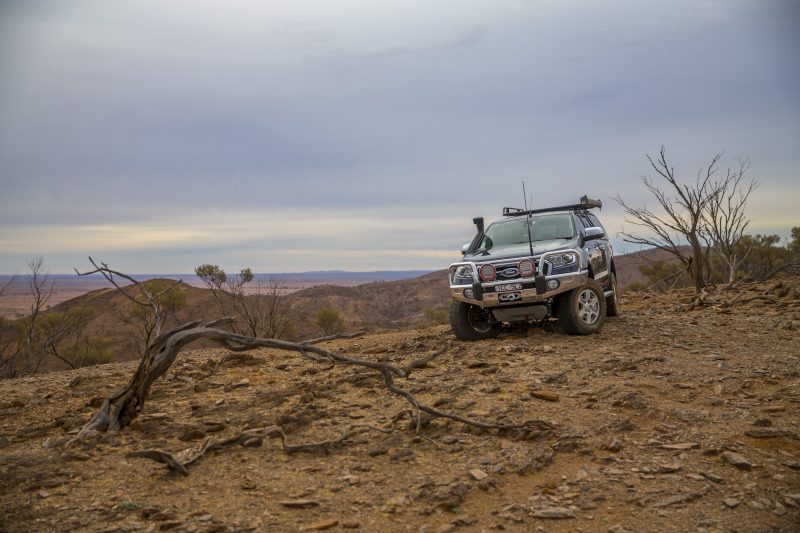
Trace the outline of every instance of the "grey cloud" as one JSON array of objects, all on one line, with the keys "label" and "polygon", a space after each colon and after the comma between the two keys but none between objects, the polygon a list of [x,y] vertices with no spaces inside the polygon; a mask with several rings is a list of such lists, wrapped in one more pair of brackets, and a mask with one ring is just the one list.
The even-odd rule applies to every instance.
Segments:
[{"label": "grey cloud", "polygon": [[[21,228],[32,224],[129,223],[175,213],[201,216],[206,210],[273,209],[289,205],[308,210],[411,207],[466,215],[489,213],[517,198],[520,179],[527,179],[541,203],[565,201],[584,193],[643,197],[637,179],[648,168],[643,155],[667,144],[678,167],[693,171],[717,151],[751,156],[762,180],[791,185],[800,167],[800,76],[789,46],[798,40],[787,22],[797,11],[791,3],[712,2],[614,3],[479,3],[395,4],[416,14],[425,26],[418,32],[412,18],[392,20],[377,4],[352,13],[276,8],[273,2],[246,4],[247,9],[219,8],[212,3],[117,3],[113,9],[103,2],[5,4],[0,21],[0,224]],[[438,233],[410,237],[425,247],[462,237]],[[382,238],[364,239],[365,249]]]}]

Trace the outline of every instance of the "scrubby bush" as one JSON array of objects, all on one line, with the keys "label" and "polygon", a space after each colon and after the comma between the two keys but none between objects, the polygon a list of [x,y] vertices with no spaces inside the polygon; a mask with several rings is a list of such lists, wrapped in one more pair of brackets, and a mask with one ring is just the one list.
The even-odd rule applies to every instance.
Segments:
[{"label": "scrubby bush", "polygon": [[340,332],[344,330],[344,322],[338,310],[330,307],[325,307],[318,312],[316,316],[316,324],[323,330],[325,335],[329,335]]},{"label": "scrubby bush", "polygon": [[102,337],[94,336],[90,336],[76,341],[60,351],[60,358],[74,368],[103,364],[111,362],[113,358],[113,352],[110,341]]},{"label": "scrubby bush", "polygon": [[246,290],[245,286],[255,281],[255,275],[250,268],[243,269],[237,274],[229,275],[217,265],[205,264],[195,267],[195,273],[211,292],[223,316],[234,316],[238,321],[231,326],[234,332],[256,337],[292,339],[295,335],[294,321],[295,315],[293,305],[281,294],[285,281],[279,276],[271,276],[268,280],[255,282],[255,287],[251,286]]},{"label": "scrubby bush", "polygon": [[153,295],[161,311],[158,315],[154,315],[149,306],[128,302],[127,307],[122,310],[115,310],[117,317],[121,320],[133,326],[136,330],[134,345],[141,356],[149,342],[159,334],[162,327],[169,321],[177,325],[180,321],[176,313],[187,306],[187,294],[186,287],[174,281],[165,279],[151,279],[142,283],[146,291]]},{"label": "scrubby bush", "polygon": [[448,320],[448,316],[445,310],[428,307],[424,313],[427,321],[433,324],[445,324]]}]

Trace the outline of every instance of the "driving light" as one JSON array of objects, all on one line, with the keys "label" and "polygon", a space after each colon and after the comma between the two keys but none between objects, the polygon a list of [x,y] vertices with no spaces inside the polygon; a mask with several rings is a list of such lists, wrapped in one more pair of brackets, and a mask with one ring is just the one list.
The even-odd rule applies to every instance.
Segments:
[{"label": "driving light", "polygon": [[530,277],[534,275],[535,269],[533,261],[526,259],[519,262],[518,268],[521,276],[524,277]]},{"label": "driving light", "polygon": [[485,282],[490,282],[496,280],[496,270],[494,266],[490,264],[480,266],[480,275],[481,279]]}]

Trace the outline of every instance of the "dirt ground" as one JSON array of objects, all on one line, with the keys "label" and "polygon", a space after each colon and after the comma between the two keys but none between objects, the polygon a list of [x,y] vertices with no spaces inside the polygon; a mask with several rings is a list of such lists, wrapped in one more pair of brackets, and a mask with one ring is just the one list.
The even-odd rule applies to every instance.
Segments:
[{"label": "dirt ground", "polygon": [[[296,531],[300,530],[425,531],[800,531],[800,333],[797,280],[786,286],[753,286],[748,294],[766,297],[729,306],[708,305],[694,309],[670,301],[692,299],[688,293],[624,298],[624,316],[609,319],[600,335],[573,338],[546,326],[505,331],[499,339],[470,343],[456,342],[447,325],[330,342],[325,347],[360,357],[402,363],[446,346],[445,354],[399,383],[429,405],[476,418],[519,422],[535,418],[551,422],[554,429],[503,435],[440,419],[426,422],[418,433],[410,422],[407,403],[387,392],[378,378],[364,369],[319,365],[291,353],[263,350],[249,352],[250,358],[226,358],[222,349],[193,350],[180,355],[167,378],[156,382],[143,414],[127,429],[78,446],[47,448],[44,443],[80,429],[102,398],[124,384],[136,366],[129,362],[0,382],[0,531]],[[276,439],[204,455],[183,476],[149,460],[126,455],[133,450],[154,449],[176,452],[209,437],[220,438],[279,423],[292,444],[336,439],[351,425],[370,425],[385,431],[363,427],[331,453],[285,453]]]}]

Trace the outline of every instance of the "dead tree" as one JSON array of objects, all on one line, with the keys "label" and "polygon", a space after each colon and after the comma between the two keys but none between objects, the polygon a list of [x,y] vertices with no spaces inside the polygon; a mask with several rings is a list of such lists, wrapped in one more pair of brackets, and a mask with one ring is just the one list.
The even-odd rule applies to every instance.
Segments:
[{"label": "dead tree", "polygon": [[[54,283],[43,269],[43,257],[34,257],[27,262],[29,273],[27,293],[30,298],[29,313],[14,322],[13,328],[4,320],[0,321],[3,330],[0,334],[0,377],[14,377],[20,373],[31,374],[37,372],[48,353],[49,348],[61,339],[67,332],[62,327],[49,327],[55,325],[50,323],[43,327],[42,323],[47,316],[46,309],[54,290]],[[1,290],[4,292],[10,289],[12,280]]]},{"label": "dead tree", "polygon": [[753,249],[741,250],[739,244],[750,222],[745,213],[745,209],[748,198],[758,185],[754,179],[746,182],[745,175],[751,166],[749,159],[739,160],[739,168],[735,171],[728,169],[726,176],[717,183],[717,192],[707,204],[704,213],[705,226],[710,237],[715,255],[725,266],[728,287],[733,287],[736,282],[737,272]]},{"label": "dead tree", "polygon": [[265,284],[260,280],[256,281],[255,290],[248,290],[246,286],[256,280],[250,268],[241,269],[238,274],[228,274],[217,265],[204,264],[195,268],[195,273],[205,286],[210,289],[222,316],[234,316],[238,322],[232,326],[233,331],[255,337],[283,338],[292,334],[293,308],[282,295],[283,279],[279,276],[271,276]]},{"label": "dead tree", "polygon": [[[13,342],[12,335],[12,331],[4,314],[0,314],[0,377],[5,377],[12,374],[11,369],[13,363],[10,347]],[[16,280],[16,276],[12,276],[0,289],[0,298],[8,293]]]},{"label": "dead tree", "polygon": [[42,271],[43,257],[36,257],[27,262],[30,273],[29,289],[32,300],[29,314],[25,319],[25,348],[24,369],[26,373],[36,373],[44,357],[45,351],[42,346],[48,343],[37,342],[37,324],[44,310],[54,291],[54,283],[49,279],[49,275]]},{"label": "dead tree", "polygon": [[[626,214],[626,222],[643,230],[643,234],[635,234],[623,231],[619,233],[626,242],[657,248],[666,251],[682,262],[691,275],[695,290],[699,293],[707,284],[706,271],[707,247],[703,246],[704,226],[704,214],[708,205],[719,193],[720,186],[713,178],[719,160],[722,154],[716,154],[706,169],[701,169],[698,173],[694,184],[681,183],[677,177],[674,168],[667,163],[664,146],[662,147],[657,161],[647,154],[648,161],[657,174],[666,181],[668,186],[665,191],[648,176],[642,178],[643,183],[660,205],[660,214],[645,207],[635,207],[628,205],[618,194],[616,199]],[[687,256],[684,249],[687,244],[692,252]]]},{"label": "dead tree", "polygon": [[[243,351],[258,348],[267,348],[297,352],[302,356],[321,363],[355,366],[369,369],[381,376],[388,391],[406,400],[413,408],[416,414],[416,425],[419,431],[422,412],[434,418],[439,417],[484,429],[519,430],[547,429],[552,426],[545,421],[533,420],[520,424],[511,424],[474,420],[428,406],[418,401],[412,393],[397,385],[395,379],[408,379],[414,369],[422,367],[445,351],[442,350],[414,360],[402,367],[385,362],[364,360],[329,351],[317,346],[319,342],[344,337],[351,337],[358,334],[339,334],[297,343],[274,339],[252,337],[221,329],[234,321],[230,316],[215,321],[204,323],[200,321],[188,323],[159,335],[149,343],[136,371],[126,385],[103,401],[102,405],[89,421],[70,442],[76,441],[95,431],[103,432],[120,430],[131,423],[143,408],[152,384],[169,369],[180,351],[188,344],[199,339],[215,342],[233,351]],[[102,262],[99,266],[90,259],[95,267],[94,272],[100,272],[119,289],[122,290],[113,280],[115,276],[130,280],[142,291],[146,290],[131,277],[112,270]],[[154,313],[159,312],[157,299],[150,295],[144,300],[133,299],[143,305],[149,305]]]},{"label": "dead tree", "polygon": [[[147,314],[144,327],[145,341],[146,346],[151,345],[151,340],[160,336],[162,328],[167,320],[168,314],[160,298],[182,284],[182,279],[164,288],[154,292],[148,288],[147,283],[143,283],[124,273],[110,269],[106,263],[97,264],[90,256],[89,260],[95,268],[86,272],[74,271],[80,276],[84,276],[99,273],[123,295]],[[116,278],[120,278],[126,280],[134,285],[139,293],[138,297],[125,290],[119,284]]]}]

